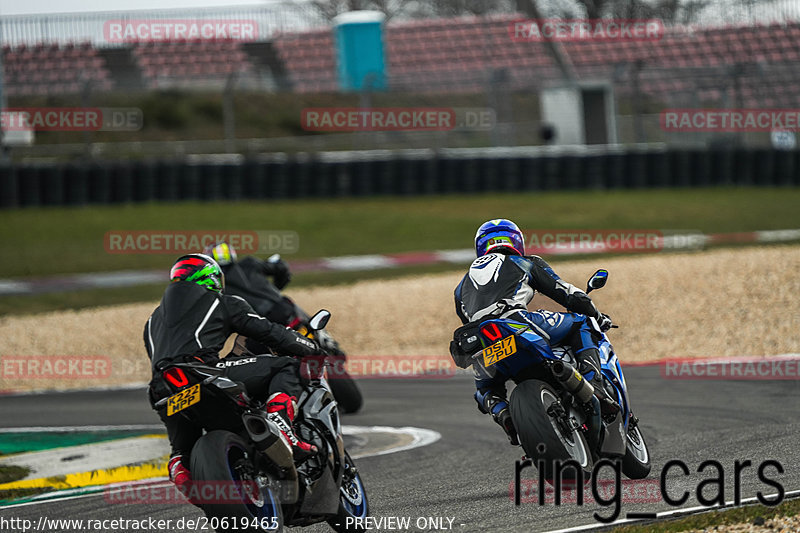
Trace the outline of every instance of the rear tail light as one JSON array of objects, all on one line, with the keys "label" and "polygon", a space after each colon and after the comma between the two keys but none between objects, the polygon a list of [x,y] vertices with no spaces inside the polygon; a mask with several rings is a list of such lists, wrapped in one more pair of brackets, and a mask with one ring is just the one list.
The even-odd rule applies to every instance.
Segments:
[{"label": "rear tail light", "polygon": [[168,382],[174,386],[179,388],[188,385],[189,383],[188,379],[182,369],[178,368],[170,368],[165,371],[163,375]]},{"label": "rear tail light", "polygon": [[481,333],[489,340],[493,342],[499,340],[503,334],[501,332],[495,323],[489,323],[489,324],[481,328]]}]

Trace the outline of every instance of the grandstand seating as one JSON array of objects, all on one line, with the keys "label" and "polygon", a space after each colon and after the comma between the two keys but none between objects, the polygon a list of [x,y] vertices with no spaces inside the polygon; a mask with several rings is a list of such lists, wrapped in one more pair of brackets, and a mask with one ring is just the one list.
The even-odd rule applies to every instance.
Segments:
[{"label": "grandstand seating", "polygon": [[[800,62],[800,22],[763,26],[730,26],[714,28],[670,28],[663,39],[657,41],[587,42],[567,42],[563,46],[581,79],[618,79],[618,68],[640,65],[640,91],[656,98],[684,93],[705,102],[717,101],[727,97],[724,87],[732,84],[733,66],[738,64],[750,66],[739,73],[743,106],[795,105],[800,82],[800,68],[785,69],[785,65]],[[491,82],[492,72],[504,68],[513,89],[534,88],[557,77],[556,67],[543,44],[536,42],[514,42],[510,37],[509,26],[515,17],[505,16],[489,18],[470,18],[400,22],[387,26],[386,48],[390,86],[397,90],[448,92],[471,92],[485,90]],[[299,92],[336,90],[332,35],[329,30],[279,36],[273,43],[285,64],[292,86]],[[629,69],[619,90],[623,93],[631,91]],[[711,86],[697,91],[704,79],[711,80]]]},{"label": "grandstand seating", "polygon": [[111,79],[102,59],[89,43],[74,44],[69,43],[62,46],[55,44],[40,44],[30,47],[22,45],[13,49],[7,46],[3,46],[4,85],[9,96],[72,93],[80,92],[86,84],[90,84],[91,90],[106,90],[112,86]]},{"label": "grandstand seating", "polygon": [[[637,71],[639,91],[655,98],[684,96],[698,103],[726,100],[736,77],[743,106],[795,105],[800,82],[800,22],[762,26],[731,26],[712,28],[677,27],[669,29],[662,40],[646,42],[564,42],[564,47],[580,79],[613,79],[622,94],[632,91],[632,72]],[[472,92],[486,90],[500,69],[513,90],[533,90],[557,78],[557,69],[542,42],[513,42],[508,29],[514,16],[494,17],[404,21],[389,24],[385,33],[390,88],[397,90],[449,92]],[[78,45],[40,45],[29,47],[4,48],[5,80],[9,95],[77,92],[87,79],[95,89],[112,87],[112,74],[98,50],[85,43]],[[218,41],[129,44],[132,61],[140,70],[145,87],[156,88],[182,80],[189,82],[259,70],[259,62],[238,41]],[[280,67],[272,70],[284,78],[280,85],[301,93],[337,90],[333,33],[328,29],[275,35],[271,44]]]},{"label": "grandstand seating", "polygon": [[318,30],[299,34],[289,34],[280,36],[273,41],[276,51],[283,63],[293,89],[298,92],[318,92],[335,91],[337,87],[337,80],[333,36],[330,30]]},{"label": "grandstand seating", "polygon": [[157,87],[165,79],[189,79],[195,81],[207,78],[224,77],[229,74],[249,71],[253,66],[247,61],[247,56],[236,41],[226,40],[208,41],[157,43],[141,44],[133,48],[133,55],[141,69],[144,78],[150,87]]}]

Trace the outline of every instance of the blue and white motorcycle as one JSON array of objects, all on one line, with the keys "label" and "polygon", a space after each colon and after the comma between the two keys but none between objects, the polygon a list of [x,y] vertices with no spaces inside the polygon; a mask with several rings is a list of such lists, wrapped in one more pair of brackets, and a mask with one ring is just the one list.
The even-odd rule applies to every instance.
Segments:
[{"label": "blue and white motorcycle", "polygon": [[[471,363],[478,378],[502,376],[517,383],[510,396],[511,416],[521,444],[528,458],[543,472],[546,480],[553,480],[556,475],[562,480],[575,479],[578,475],[587,480],[595,462],[603,458],[620,463],[622,473],[633,480],[647,477],[651,468],[649,451],[629,401],[625,379],[618,359],[606,335],[592,319],[600,354],[604,386],[607,392],[622,408],[614,415],[601,416],[599,402],[594,396],[594,389],[576,369],[577,362],[570,348],[552,347],[526,323],[508,319],[491,319],[479,323],[475,334],[483,349],[462,362]],[[588,280],[587,293],[604,286],[608,277],[607,270],[599,270]],[[563,468],[568,461],[572,467]]]}]

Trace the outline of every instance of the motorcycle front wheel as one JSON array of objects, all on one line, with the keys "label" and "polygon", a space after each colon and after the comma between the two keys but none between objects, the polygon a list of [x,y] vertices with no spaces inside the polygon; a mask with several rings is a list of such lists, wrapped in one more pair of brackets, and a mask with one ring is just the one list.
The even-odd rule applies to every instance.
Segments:
[{"label": "motorcycle front wheel", "polygon": [[622,461],[622,473],[631,479],[644,479],[649,475],[651,468],[651,464],[649,450],[637,423],[637,425],[628,430],[626,447],[626,451]]},{"label": "motorcycle front wheel", "polygon": [[328,520],[328,524],[337,532],[366,532],[363,521],[359,523],[356,519],[363,519],[368,516],[369,510],[367,495],[360,475],[356,469],[353,461],[347,452],[345,452],[345,472],[340,489],[340,500],[339,507],[336,517]]}]

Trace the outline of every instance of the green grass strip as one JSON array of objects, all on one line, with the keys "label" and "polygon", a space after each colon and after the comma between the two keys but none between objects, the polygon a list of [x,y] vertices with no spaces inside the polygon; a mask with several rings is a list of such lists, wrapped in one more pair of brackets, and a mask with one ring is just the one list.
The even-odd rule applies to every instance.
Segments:
[{"label": "green grass strip", "polygon": [[800,228],[800,188],[718,188],[617,191],[544,192],[353,199],[329,199],[270,202],[146,204],[73,208],[20,209],[0,211],[0,238],[11,259],[4,262],[0,274],[2,278],[45,276],[69,273],[153,269],[169,269],[177,254],[114,254],[106,252],[103,238],[108,231],[192,231],[196,230],[237,231],[284,230],[298,232],[299,250],[285,258],[291,260],[336,256],[471,248],[475,229],[485,220],[500,217],[512,218],[525,230],[558,229],[608,229],[697,230],[710,233]]},{"label": "green grass strip", "polygon": [[765,521],[775,517],[794,516],[800,514],[800,498],[796,498],[782,502],[777,506],[771,507],[760,505],[751,505],[724,510],[710,511],[678,519],[639,525],[622,526],[612,529],[613,533],[677,533],[697,529],[702,529],[717,526],[759,522]]},{"label": "green grass strip", "polygon": [[0,465],[0,484],[19,480],[31,473],[29,468],[13,465]]},{"label": "green grass strip", "polygon": [[[5,455],[46,450],[56,448],[101,442],[139,436],[152,433],[152,431],[116,431],[80,432],[37,432],[33,433],[27,432],[0,433],[0,454]],[[13,480],[7,479],[0,483]]]}]

